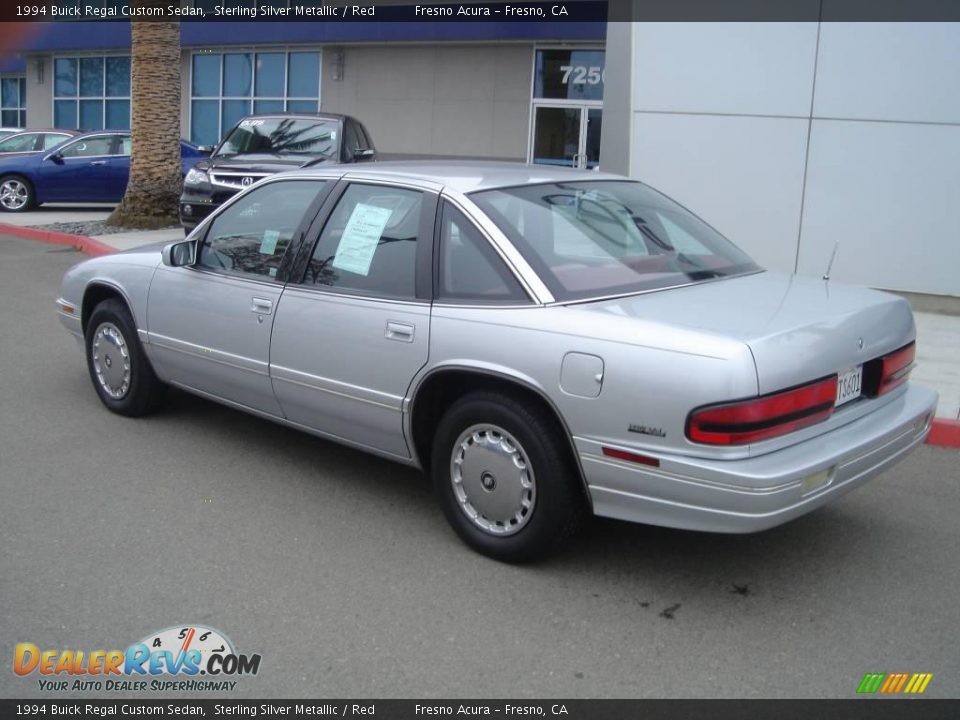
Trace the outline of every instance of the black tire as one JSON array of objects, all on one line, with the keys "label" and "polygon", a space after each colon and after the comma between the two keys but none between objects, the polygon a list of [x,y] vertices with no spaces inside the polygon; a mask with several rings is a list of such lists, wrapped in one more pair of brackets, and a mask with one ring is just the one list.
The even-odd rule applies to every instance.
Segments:
[{"label": "black tire", "polygon": [[[122,415],[133,417],[149,414],[158,407],[163,397],[165,386],[156,376],[141,346],[133,319],[127,306],[115,297],[100,302],[94,309],[87,325],[85,343],[88,369],[95,390],[103,403],[109,410]],[[125,375],[121,370],[114,368],[115,362],[129,361],[129,374]],[[95,358],[94,347],[95,343],[102,347]],[[101,382],[100,375],[101,371],[107,380]],[[118,374],[127,380],[117,380]],[[114,392],[110,392],[106,386],[111,386]]]},{"label": "black tire", "polygon": [[[36,206],[36,195],[31,182],[25,176],[14,174],[0,177],[0,210],[7,212],[25,212],[32,209]],[[12,195],[14,188],[19,188],[18,192]]]},{"label": "black tire", "polygon": [[[585,513],[585,503],[581,484],[561,428],[551,415],[538,407],[521,403],[501,393],[484,391],[468,394],[457,401],[444,413],[434,436],[431,469],[434,489],[447,520],[462,540],[477,552],[500,561],[515,563],[540,560],[554,551],[575,532]],[[459,492],[469,501],[468,484],[479,501],[484,502],[484,492],[495,493],[499,487],[495,474],[481,469],[489,456],[494,463],[500,462],[496,454],[471,456],[468,470],[461,439],[471,428],[488,426],[504,431],[514,439],[524,466],[532,469],[533,503],[528,515],[494,523],[477,511],[479,521],[471,519]],[[453,463],[455,451],[462,463],[460,490],[455,490]],[[520,482],[507,476],[503,489],[510,498]],[[467,437],[496,437],[496,433],[481,432]],[[479,523],[497,525],[497,531],[481,527]],[[468,439],[469,450],[480,445]],[[519,529],[510,530],[511,523],[518,525]]]}]

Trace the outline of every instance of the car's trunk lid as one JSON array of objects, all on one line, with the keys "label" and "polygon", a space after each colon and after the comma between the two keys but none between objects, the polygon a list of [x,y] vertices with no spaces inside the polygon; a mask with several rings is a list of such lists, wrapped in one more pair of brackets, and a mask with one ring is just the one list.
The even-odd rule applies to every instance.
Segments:
[{"label": "car's trunk lid", "polygon": [[908,303],[897,296],[864,288],[776,273],[764,272],[741,277],[716,280],[684,287],[590,303],[579,307],[600,312],[631,316],[669,325],[693,329],[743,342],[749,347],[756,364],[759,394],[777,391],[850,369],[905,345],[914,339],[913,317]]}]

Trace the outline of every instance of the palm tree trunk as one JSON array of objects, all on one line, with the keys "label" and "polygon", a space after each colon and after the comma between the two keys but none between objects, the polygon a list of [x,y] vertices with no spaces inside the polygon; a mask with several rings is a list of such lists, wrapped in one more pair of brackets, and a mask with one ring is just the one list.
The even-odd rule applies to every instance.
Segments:
[{"label": "palm tree trunk", "polygon": [[[126,227],[155,228],[178,223],[178,205],[182,183],[180,137],[181,59],[179,22],[131,21],[132,141],[129,181],[122,201],[106,222]],[[134,0],[133,6],[164,6],[169,0]]]}]

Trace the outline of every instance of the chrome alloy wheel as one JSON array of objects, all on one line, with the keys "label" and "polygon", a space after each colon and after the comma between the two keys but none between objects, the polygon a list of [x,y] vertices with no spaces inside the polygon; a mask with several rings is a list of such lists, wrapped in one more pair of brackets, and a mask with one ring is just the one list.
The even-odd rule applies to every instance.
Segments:
[{"label": "chrome alloy wheel", "polygon": [[131,375],[131,366],[129,350],[125,338],[115,324],[109,322],[105,322],[97,327],[91,345],[91,354],[96,377],[102,389],[114,400],[122,399],[130,389]]},{"label": "chrome alloy wheel", "polygon": [[455,497],[461,510],[477,527],[490,534],[498,536],[509,536],[521,530],[532,516],[536,500],[536,487],[534,474],[526,453],[518,441],[502,428],[491,424],[478,424],[470,427],[460,435],[453,447],[450,465],[450,478]]},{"label": "chrome alloy wheel", "polygon": [[23,181],[13,178],[9,178],[0,185],[0,203],[6,210],[16,211],[21,209],[27,204],[29,197],[29,190]]}]

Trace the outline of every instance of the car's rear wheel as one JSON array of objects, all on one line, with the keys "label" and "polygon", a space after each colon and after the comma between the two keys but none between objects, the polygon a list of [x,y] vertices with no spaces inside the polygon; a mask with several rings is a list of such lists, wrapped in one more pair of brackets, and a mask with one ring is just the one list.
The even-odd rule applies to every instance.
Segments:
[{"label": "car's rear wheel", "polygon": [[441,420],[435,435],[432,459],[432,469],[434,488],[447,520],[465,543],[482,554],[505,562],[521,562],[539,559],[550,553],[572,534],[583,514],[583,496],[578,479],[556,422],[541,408],[524,405],[501,393],[477,392],[461,398],[448,409]]},{"label": "car's rear wheel", "polygon": [[100,302],[93,311],[87,326],[86,341],[88,369],[96,392],[105,406],[112,411],[127,416],[140,416],[155,410],[162,399],[164,386],[156,376],[140,344],[133,319],[126,305],[118,299],[112,298]]},{"label": "car's rear wheel", "polygon": [[24,177],[17,175],[9,175],[0,179],[0,209],[7,212],[22,212],[31,209],[35,203],[35,195],[32,184]]}]

